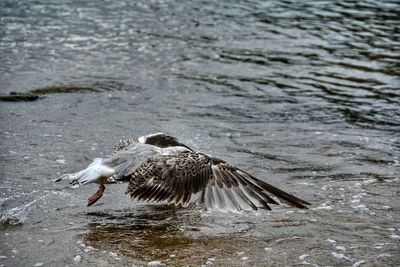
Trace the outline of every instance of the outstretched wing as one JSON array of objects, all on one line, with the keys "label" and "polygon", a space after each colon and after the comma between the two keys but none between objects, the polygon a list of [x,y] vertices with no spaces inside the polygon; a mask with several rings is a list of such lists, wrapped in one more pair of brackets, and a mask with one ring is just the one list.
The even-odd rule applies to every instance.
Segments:
[{"label": "outstretched wing", "polygon": [[188,204],[192,199],[197,198],[197,203],[205,203],[208,208],[245,210],[252,209],[256,210],[259,208],[271,209],[269,204],[279,204],[269,195],[272,195],[289,204],[289,205],[305,209],[309,203],[264,182],[244,171],[230,165],[222,160],[197,152],[187,152],[187,153],[165,156],[160,155],[150,158],[131,174],[130,181],[127,191],[132,197],[140,200],[157,201],[166,201],[170,203],[180,204],[184,206]]}]

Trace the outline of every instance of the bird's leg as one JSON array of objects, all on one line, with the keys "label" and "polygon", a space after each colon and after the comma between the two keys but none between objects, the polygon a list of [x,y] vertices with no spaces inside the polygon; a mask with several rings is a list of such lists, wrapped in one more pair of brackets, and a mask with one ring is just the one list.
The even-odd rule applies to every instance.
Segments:
[{"label": "bird's leg", "polygon": [[87,206],[91,206],[92,205],[100,199],[103,195],[104,189],[105,191],[105,187],[102,183],[99,187],[99,190],[95,193],[89,198],[88,197],[88,202]]}]

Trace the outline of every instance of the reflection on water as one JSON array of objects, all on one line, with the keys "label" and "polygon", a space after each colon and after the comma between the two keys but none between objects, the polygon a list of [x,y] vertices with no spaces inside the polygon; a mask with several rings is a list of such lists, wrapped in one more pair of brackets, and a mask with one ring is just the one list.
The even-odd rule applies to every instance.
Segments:
[{"label": "reflection on water", "polygon": [[[204,264],[211,258],[214,263],[222,264],[233,256],[234,260],[245,253],[249,254],[249,246],[256,247],[260,252],[273,241],[285,243],[286,239],[277,239],[274,234],[256,237],[247,234],[253,226],[251,220],[247,221],[248,216],[253,217],[253,213],[244,214],[237,216],[230,214],[215,214],[205,213],[196,208],[179,209],[172,206],[147,206],[132,212],[128,210],[120,211],[115,211],[111,214],[100,212],[93,212],[87,214],[92,222],[88,224],[84,234],[77,238],[83,239],[86,245],[94,248],[113,252],[119,255],[138,260],[148,262],[156,259],[165,263],[180,265],[186,263],[197,264]],[[283,227],[298,226],[304,223],[287,219],[273,219],[268,221],[268,227],[279,228]],[[223,223],[214,221],[217,217],[224,218],[230,222]],[[290,236],[287,240],[291,240]]]},{"label": "reflection on water", "polygon": [[[171,259],[170,255],[180,255],[174,261],[181,259],[189,259],[198,261],[207,260],[201,252],[207,249],[207,245],[211,245],[210,240],[218,242],[224,240],[223,236],[208,240],[193,237],[189,234],[194,231],[199,231],[196,227],[196,214],[183,213],[172,207],[167,207],[167,209],[158,208],[154,209],[148,208],[147,211],[140,210],[133,214],[125,211],[123,216],[117,218],[106,216],[99,214],[90,214],[95,222],[98,215],[109,222],[90,223],[88,226],[88,232],[82,236],[85,243],[94,247],[116,252],[120,255],[122,255],[145,261],[151,261],[155,259],[164,261]],[[182,220],[188,220],[183,225],[191,225],[189,229],[182,229]]]},{"label": "reflection on water", "polygon": [[[1,0],[0,5],[0,99],[20,102],[0,102],[0,200],[1,220],[0,265],[71,265],[77,262],[90,266],[131,265],[156,260],[178,265],[194,264],[293,265],[308,264],[342,266],[382,265],[398,266],[400,233],[399,216],[400,128],[400,40],[399,36],[400,6],[397,1],[201,1],[153,0],[149,1]],[[226,160],[312,203],[312,208],[304,213],[282,205],[269,212],[234,214],[208,213],[198,208],[180,209],[138,204],[125,198],[125,185],[109,186],[101,202],[87,209],[86,200],[96,189],[89,186],[75,189],[51,182],[61,174],[75,171],[90,163],[91,159],[109,154],[120,138],[135,137],[156,131],[163,131],[178,136],[192,147]]]}]

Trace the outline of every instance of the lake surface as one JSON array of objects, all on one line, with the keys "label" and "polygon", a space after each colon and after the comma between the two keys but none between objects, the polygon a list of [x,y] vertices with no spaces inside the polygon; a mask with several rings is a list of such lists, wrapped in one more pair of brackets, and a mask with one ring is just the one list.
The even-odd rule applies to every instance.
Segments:
[{"label": "lake surface", "polygon": [[[0,102],[0,266],[120,266],[145,265],[156,260],[168,265],[229,265],[399,266],[400,260],[400,6],[396,1],[91,1],[65,0],[55,1],[1,0],[0,5],[0,93],[31,92],[41,95],[39,100],[28,102]],[[280,205],[269,211],[234,213],[208,212],[199,207],[183,208],[134,202],[124,195],[126,185],[108,186],[104,197],[92,207],[86,207],[86,200],[98,187],[91,185],[73,189],[67,184],[52,182],[60,175],[82,169],[94,158],[109,155],[121,138],[135,137],[159,131],[175,135],[192,147],[221,158],[314,204],[306,211]]]}]

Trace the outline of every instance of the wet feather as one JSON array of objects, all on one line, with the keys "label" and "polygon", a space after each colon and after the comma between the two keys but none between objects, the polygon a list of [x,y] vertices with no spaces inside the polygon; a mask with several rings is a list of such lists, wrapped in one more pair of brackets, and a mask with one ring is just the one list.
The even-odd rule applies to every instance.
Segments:
[{"label": "wet feather", "polygon": [[184,206],[196,199],[197,203],[206,205],[207,208],[244,210],[249,209],[257,210],[258,208],[271,209],[270,204],[280,204],[272,196],[292,206],[305,209],[309,203],[254,177],[247,172],[233,166],[222,160],[194,150],[177,140],[177,138],[161,133],[157,133],[134,139],[129,139],[120,141],[113,155],[105,159],[97,159],[86,169],[70,176],[74,183],[83,184],[94,182],[101,183],[112,182],[129,182],[126,193],[133,198],[145,201],[164,201]]}]

